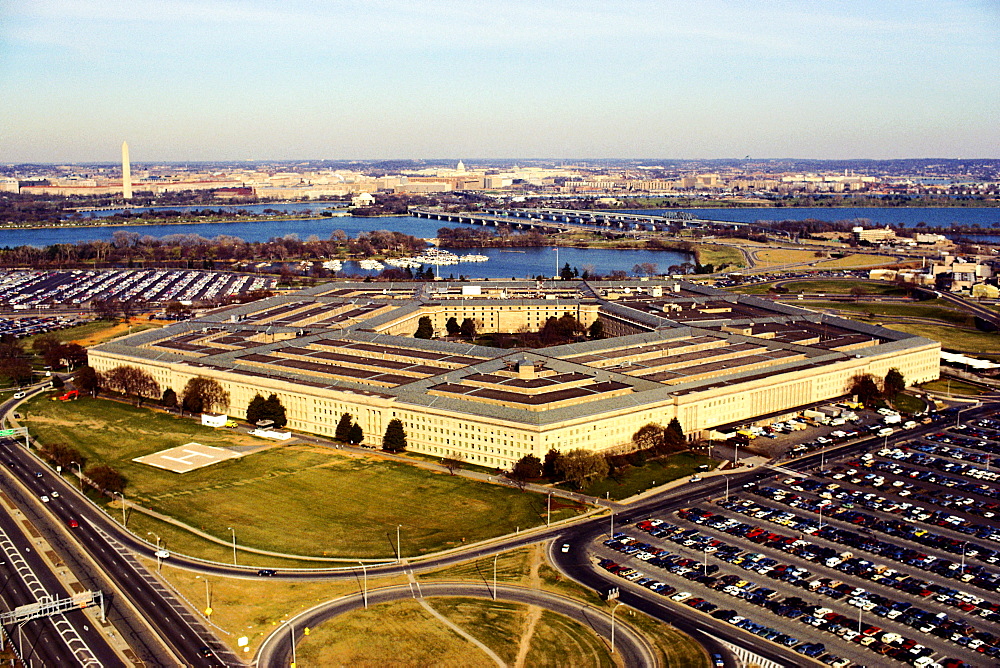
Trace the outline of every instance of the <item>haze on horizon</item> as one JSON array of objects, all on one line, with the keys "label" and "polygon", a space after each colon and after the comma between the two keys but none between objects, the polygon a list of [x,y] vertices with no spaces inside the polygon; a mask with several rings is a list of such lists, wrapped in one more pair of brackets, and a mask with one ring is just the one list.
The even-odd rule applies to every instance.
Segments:
[{"label": "haze on horizon", "polygon": [[738,4],[723,0],[625,0],[613,3],[591,0],[404,1],[320,0],[0,0],[0,163],[115,161],[126,138],[135,162],[215,160],[358,159],[443,157],[516,158],[683,158],[782,157],[813,158],[1000,157],[1000,6],[993,0],[860,0],[837,3],[794,0]]}]

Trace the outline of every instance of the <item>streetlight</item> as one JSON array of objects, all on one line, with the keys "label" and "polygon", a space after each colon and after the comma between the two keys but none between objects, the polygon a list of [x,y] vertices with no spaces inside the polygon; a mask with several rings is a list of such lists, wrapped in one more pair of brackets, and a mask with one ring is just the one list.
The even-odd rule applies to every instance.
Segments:
[{"label": "streetlight", "polygon": [[231,527],[226,528],[231,531],[232,537],[233,559],[234,566],[238,565],[237,564],[237,551],[236,542],[235,529]]},{"label": "streetlight", "polygon": [[734,446],[734,460],[733,464],[735,468],[738,464],[738,452],[739,442],[737,441]]},{"label": "streetlight", "polygon": [[83,488],[83,480],[82,467],[77,461],[73,461],[69,463],[76,466],[78,471],[79,476],[79,486],[82,492]]},{"label": "streetlight", "polygon": [[967,543],[963,542],[962,546],[961,561],[960,576],[964,576],[965,560]]},{"label": "streetlight", "polygon": [[160,536],[154,532],[150,531],[146,533],[148,534],[146,535],[153,535],[156,539],[156,546],[159,551],[161,540]]},{"label": "streetlight", "polygon": [[367,589],[367,571],[366,566],[363,561],[358,561],[363,570],[363,597],[364,607],[366,610],[368,606]]},{"label": "streetlight", "polygon": [[547,496],[547,513],[546,526],[550,526],[551,512],[551,498],[552,494],[550,491]]},{"label": "streetlight", "polygon": [[708,546],[703,547],[704,562],[703,566],[704,566],[703,574],[706,576],[708,575],[707,570],[708,562],[707,564],[708,556]]},{"label": "streetlight", "polygon": [[126,500],[125,496],[123,492],[112,492],[117,494],[121,497],[122,503],[122,522],[123,528],[127,528],[126,525]]},{"label": "streetlight", "polygon": [[497,596],[497,561],[499,554],[498,552],[494,557],[493,572],[493,599],[496,600]]},{"label": "streetlight", "polygon": [[611,653],[614,654],[615,652],[615,613],[617,609],[622,603],[621,601],[617,601],[615,606],[612,610],[611,617],[611,632],[610,636],[611,644]]},{"label": "streetlight", "polygon": [[960,417],[963,412],[973,408],[977,408],[980,406],[980,402],[977,401],[974,405],[963,408],[958,410],[956,416],[956,422],[955,426],[958,427],[960,424]]},{"label": "streetlight", "polygon": [[614,513],[613,509],[610,516],[611,528],[610,533],[610,537],[613,538],[614,536]]},{"label": "streetlight", "polygon": [[400,531],[401,525],[397,525],[397,563],[400,563],[402,559],[401,554],[401,544]]},{"label": "streetlight", "polygon": [[729,498],[729,480],[728,475],[723,474],[723,475],[725,482],[725,501],[728,502]]}]

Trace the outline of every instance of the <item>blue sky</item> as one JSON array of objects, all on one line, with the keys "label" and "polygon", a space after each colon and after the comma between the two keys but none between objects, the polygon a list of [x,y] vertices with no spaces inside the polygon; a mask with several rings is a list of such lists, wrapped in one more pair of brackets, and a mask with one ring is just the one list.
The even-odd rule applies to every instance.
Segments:
[{"label": "blue sky", "polygon": [[128,139],[135,162],[170,160],[435,158],[792,157],[811,158],[1000,157],[1000,4],[996,0],[750,1],[740,0],[497,0],[482,2],[463,0],[0,0],[0,162],[115,161],[121,139]]}]

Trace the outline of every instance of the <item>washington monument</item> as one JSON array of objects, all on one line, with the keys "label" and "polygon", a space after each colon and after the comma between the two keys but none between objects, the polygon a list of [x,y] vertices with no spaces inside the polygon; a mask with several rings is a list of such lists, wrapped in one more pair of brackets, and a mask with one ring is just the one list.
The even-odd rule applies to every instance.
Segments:
[{"label": "washington monument", "polygon": [[130,164],[128,144],[124,140],[122,146],[122,183],[123,199],[128,200],[132,199],[132,186]]}]

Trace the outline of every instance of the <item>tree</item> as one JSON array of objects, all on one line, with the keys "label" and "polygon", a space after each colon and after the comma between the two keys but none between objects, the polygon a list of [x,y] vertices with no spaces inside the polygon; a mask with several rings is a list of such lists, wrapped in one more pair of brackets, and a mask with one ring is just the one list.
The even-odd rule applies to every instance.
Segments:
[{"label": "tree", "polygon": [[351,427],[353,423],[353,416],[349,413],[346,412],[342,414],[335,430],[335,439],[342,442],[347,442]]},{"label": "tree", "polygon": [[850,288],[850,294],[854,299],[855,303],[861,300],[861,298],[868,294],[868,290],[862,286],[858,285]]},{"label": "tree", "polygon": [[572,280],[574,277],[574,273],[568,262],[567,262],[560,271],[559,274],[560,279],[565,280]]},{"label": "tree", "polygon": [[558,473],[563,479],[572,484],[574,488],[580,489],[588,479],[595,481],[603,479],[608,474],[608,464],[605,456],[583,449],[575,449],[562,455],[558,462]]},{"label": "tree", "polygon": [[418,327],[414,334],[414,338],[429,339],[433,338],[433,326],[431,320],[428,316],[421,316],[418,321]]},{"label": "tree", "polygon": [[89,394],[96,397],[98,391],[100,386],[100,380],[96,371],[91,366],[85,366],[80,368],[74,373],[73,382],[77,390],[84,394]]},{"label": "tree", "polygon": [[52,388],[58,390],[62,390],[65,386],[65,382],[62,377],[57,374],[53,374],[51,380]]},{"label": "tree", "polygon": [[857,396],[859,401],[868,407],[873,407],[881,397],[881,392],[875,380],[871,374],[863,373],[853,377],[851,385],[849,389],[849,393]]},{"label": "tree", "polygon": [[364,439],[364,435],[362,427],[358,423],[354,422],[349,430],[347,442],[353,445],[359,445]]},{"label": "tree", "polygon": [[164,390],[161,399],[161,405],[168,410],[172,410],[176,408],[178,401],[176,393],[171,387]]},{"label": "tree", "polygon": [[134,396],[136,400],[136,405],[140,406],[143,400],[158,398],[161,394],[159,385],[151,375],[146,371],[130,365],[121,365],[110,370],[103,375],[103,385],[110,390],[120,393],[125,396]]},{"label": "tree", "polygon": [[402,421],[397,418],[393,418],[388,424],[383,438],[382,449],[389,452],[404,452],[407,446],[407,440]]},{"label": "tree", "polygon": [[272,393],[265,401],[263,407],[263,419],[271,420],[273,423],[273,427],[278,428],[284,427],[287,423],[286,409],[285,408],[276,394]]},{"label": "tree", "polygon": [[671,452],[684,449],[686,445],[686,438],[682,426],[677,418],[673,417],[669,423],[663,434],[663,447],[666,452]]},{"label": "tree", "polygon": [[451,475],[454,475],[455,471],[462,468],[463,461],[462,461],[457,453],[452,452],[447,456],[441,458],[440,463],[443,466],[447,469]]},{"label": "tree", "polygon": [[533,454],[527,454],[515,463],[507,477],[518,485],[522,491],[525,485],[529,480],[541,477],[543,468],[541,460]]},{"label": "tree", "polygon": [[446,323],[446,329],[449,336],[456,336],[461,332],[461,327],[457,321],[456,317],[450,317]]},{"label": "tree", "polygon": [[210,412],[216,409],[224,411],[229,407],[230,396],[216,380],[199,376],[188,380],[182,393],[182,406],[191,413]]},{"label": "tree", "polygon": [[251,425],[255,425],[264,418],[266,400],[258,392],[249,403],[246,412],[246,419]]},{"label": "tree", "polygon": [[125,489],[127,482],[123,475],[113,468],[105,464],[99,464],[86,468],[85,475],[89,482],[99,490],[109,493],[117,493],[121,494]]},{"label": "tree", "polygon": [[558,463],[562,456],[562,454],[558,449],[552,448],[546,454],[543,463],[543,476],[552,482],[556,481],[558,478]]},{"label": "tree", "polygon": [[658,450],[664,444],[664,429],[660,424],[651,423],[642,427],[633,434],[632,439],[635,449],[640,451],[647,450]]},{"label": "tree", "polygon": [[892,400],[905,389],[906,385],[904,375],[895,367],[889,370],[884,378],[883,387],[883,396],[888,399]]},{"label": "tree", "polygon": [[470,339],[475,337],[477,332],[477,325],[474,319],[470,318],[465,318],[461,324],[460,331],[462,336]]},{"label": "tree", "polygon": [[588,335],[590,339],[597,340],[602,339],[606,337],[603,322],[599,317],[591,325],[588,330]]}]

